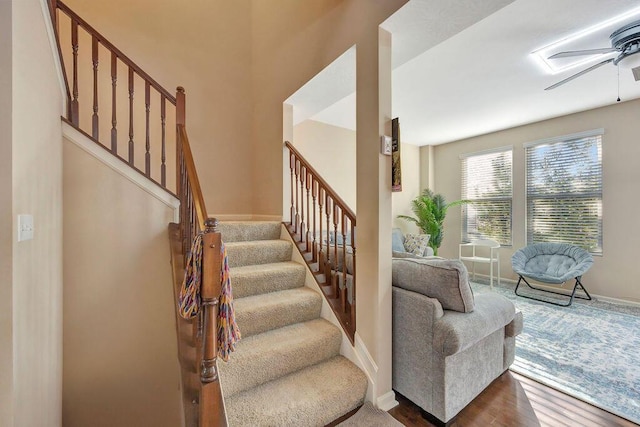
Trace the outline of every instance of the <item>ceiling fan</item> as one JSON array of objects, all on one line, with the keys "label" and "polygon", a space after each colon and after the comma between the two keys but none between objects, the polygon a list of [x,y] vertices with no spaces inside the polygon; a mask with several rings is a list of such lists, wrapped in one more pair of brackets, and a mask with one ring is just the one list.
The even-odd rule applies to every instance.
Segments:
[{"label": "ceiling fan", "polygon": [[636,81],[640,81],[640,55],[634,58],[635,62],[627,58],[640,53],[640,19],[624,26],[615,31],[610,35],[611,47],[607,48],[592,49],[561,52],[549,57],[551,59],[588,55],[618,53],[617,56],[610,58],[589,67],[545,89],[546,90],[554,89],[578,77],[594,70],[606,64],[611,63],[616,66],[623,65],[627,66],[632,69],[633,74]]}]

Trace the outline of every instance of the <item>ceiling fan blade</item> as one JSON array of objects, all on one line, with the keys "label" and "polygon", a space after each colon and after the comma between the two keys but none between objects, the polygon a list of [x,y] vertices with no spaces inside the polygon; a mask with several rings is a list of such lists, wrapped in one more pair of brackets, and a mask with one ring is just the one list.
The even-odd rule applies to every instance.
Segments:
[{"label": "ceiling fan blade", "polygon": [[635,81],[640,81],[640,66],[637,67],[633,68],[632,67],[633,76],[634,74]]},{"label": "ceiling fan blade", "polygon": [[549,87],[545,88],[545,90],[551,90],[556,88],[578,77],[596,69],[606,64],[614,61],[614,58],[611,58],[596,64],[569,77]]},{"label": "ceiling fan blade", "polygon": [[614,48],[601,48],[599,49],[595,49],[581,50],[561,52],[554,54],[547,59],[554,59],[568,57],[587,55],[603,54],[615,52],[618,50]]}]

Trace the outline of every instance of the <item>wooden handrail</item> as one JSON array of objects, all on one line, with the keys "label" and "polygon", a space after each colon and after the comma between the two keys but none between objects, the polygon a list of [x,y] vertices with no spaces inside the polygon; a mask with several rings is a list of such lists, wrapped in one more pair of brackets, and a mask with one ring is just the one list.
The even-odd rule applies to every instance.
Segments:
[{"label": "wooden handrail", "polygon": [[178,86],[176,95],[177,167],[177,176],[178,194],[180,201],[180,227],[183,251],[186,260],[191,243],[198,234],[203,233],[203,246],[201,300],[201,315],[194,325],[193,332],[196,345],[198,365],[197,369],[200,374],[199,405],[199,427],[223,427],[227,426],[224,406],[217,368],[217,328],[219,301],[221,290],[220,272],[222,268],[221,235],[217,230],[217,220],[208,217],[206,207],[194,161],[186,128],[186,107],[185,90]]},{"label": "wooden handrail", "polygon": [[[356,215],[314,168],[289,142],[285,141],[286,148],[290,151],[291,195],[290,221],[288,225],[288,229],[293,239],[298,242],[298,249],[308,254],[305,258],[310,268],[314,269],[314,277],[343,328],[353,344],[356,330]],[[337,243],[341,236],[342,244]]]},{"label": "wooden handrail", "polygon": [[66,109],[67,118],[70,118],[72,113],[71,110],[71,95],[70,88],[66,71],[65,64],[62,58],[61,43],[60,45],[57,17],[58,0],[48,0],[49,10],[52,23],[54,29],[54,33],[56,41],[56,47],[62,70],[62,74],[66,93],[67,102]]},{"label": "wooden handrail", "polygon": [[206,230],[206,221],[208,218],[206,208],[194,162],[186,129],[184,125],[178,125],[177,127],[180,135],[179,139],[182,150],[184,153],[186,173],[189,178],[191,189],[193,193],[194,207],[198,222],[199,230]]}]

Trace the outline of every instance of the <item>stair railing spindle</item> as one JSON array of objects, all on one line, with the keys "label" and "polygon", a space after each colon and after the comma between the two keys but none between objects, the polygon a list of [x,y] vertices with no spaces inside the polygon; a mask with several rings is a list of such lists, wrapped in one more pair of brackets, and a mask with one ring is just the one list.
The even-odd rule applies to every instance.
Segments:
[{"label": "stair railing spindle", "polygon": [[326,228],[326,233],[325,240],[327,248],[326,260],[324,268],[325,270],[325,282],[327,285],[331,285],[331,264],[332,264],[330,251],[332,250],[330,245],[331,241],[330,236],[330,225],[332,206],[332,201],[329,193],[325,191],[325,206]]},{"label": "stair railing spindle", "polygon": [[298,233],[298,227],[300,219],[299,212],[299,197],[298,188],[299,188],[297,184],[299,179],[300,171],[300,162],[296,158],[295,169],[295,210],[296,212],[294,228],[294,233]]},{"label": "stair railing spindle", "polygon": [[325,197],[324,189],[319,184],[318,193],[319,215],[319,251],[317,260],[319,264],[319,268],[321,271],[324,266],[325,260],[323,238],[324,240],[323,231],[323,208]]},{"label": "stair railing spindle", "polygon": [[333,294],[334,298],[339,298],[339,281],[338,272],[339,274],[338,265],[339,265],[338,260],[339,260],[338,255],[338,213],[339,209],[338,205],[334,203],[333,207],[332,216],[334,228],[333,234],[334,238],[334,271],[332,283],[333,289]]},{"label": "stair railing spindle", "polygon": [[301,201],[300,205],[301,209],[301,220],[299,234],[299,241],[303,243],[303,237],[305,229],[305,212],[304,205],[305,207],[304,194],[305,194],[304,190],[307,173],[306,167],[301,166],[300,171],[300,191]]},{"label": "stair railing spindle", "polygon": [[307,216],[306,229],[304,239],[306,246],[306,252],[309,252],[311,250],[310,245],[310,223],[311,219],[310,206],[310,193],[312,176],[307,169],[306,176],[306,208]]},{"label": "stair railing spindle", "polygon": [[347,255],[347,245],[346,222],[346,217],[343,213],[341,216],[341,232],[343,241],[342,250],[342,286],[340,290],[340,296],[341,300],[342,310],[346,313],[347,309],[346,305],[347,301]]},{"label": "stair railing spindle", "polygon": [[150,140],[150,84],[147,80],[145,83],[145,128],[146,132],[145,139],[145,176],[150,177],[151,175],[151,158],[150,151],[151,147]]},{"label": "stair railing spindle", "polygon": [[318,184],[317,180],[313,179],[312,182],[312,190],[313,210],[313,214],[312,249],[312,261],[317,262],[318,249],[316,241],[317,227],[317,219],[316,215],[317,211],[317,207],[316,202],[317,202]]},{"label": "stair railing spindle", "polygon": [[98,68],[99,64],[98,41],[94,34],[92,37],[92,57],[93,79],[93,103],[92,126],[92,135],[94,139],[99,140],[99,128],[98,105]]},{"label": "stair railing spindle", "polygon": [[350,313],[351,329],[354,330],[356,329],[356,245],[355,241],[356,237],[355,231],[356,231],[355,225],[355,221],[352,217],[350,220],[351,224],[351,246],[352,252],[351,256],[352,260],[352,285],[351,294]]},{"label": "stair railing spindle", "polygon": [[74,125],[78,126],[79,122],[79,104],[78,97],[79,99],[78,86],[78,53],[79,49],[78,40],[78,22],[72,18],[71,27],[72,50],[73,60],[73,87],[72,94],[73,98],[71,104],[71,111],[72,113],[71,120]]},{"label": "stair railing spindle", "polygon": [[111,152],[117,156],[117,56],[114,51],[111,54],[111,69],[112,91],[112,112],[111,145]]},{"label": "stair railing spindle", "polygon": [[290,225],[295,228],[295,218],[296,210],[294,204],[294,190],[295,184],[294,180],[296,159],[294,154],[290,153],[289,159],[290,173],[290,180],[291,184],[290,189],[291,189],[290,193],[290,200],[291,198],[290,205],[291,203],[290,212]]},{"label": "stair railing spindle", "polygon": [[166,98],[164,94],[161,94],[161,151],[161,185],[166,188]]},{"label": "stair railing spindle", "polygon": [[134,165],[134,99],[134,76],[133,69],[129,66],[128,73],[128,81],[129,103],[129,128],[128,157],[128,161],[130,165]]}]

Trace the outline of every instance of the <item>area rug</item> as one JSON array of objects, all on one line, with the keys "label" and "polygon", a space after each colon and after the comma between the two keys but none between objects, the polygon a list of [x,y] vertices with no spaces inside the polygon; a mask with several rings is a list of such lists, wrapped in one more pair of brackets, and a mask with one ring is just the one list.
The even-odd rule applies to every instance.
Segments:
[{"label": "area rug", "polygon": [[337,427],[401,427],[404,425],[396,420],[388,413],[380,409],[375,408],[371,402],[366,402],[355,414],[345,421],[337,425]]},{"label": "area rug", "polygon": [[[598,301],[575,301],[571,307],[560,307],[515,296],[513,290],[515,285],[494,286],[494,291],[507,297],[522,311],[524,319],[524,331],[517,337],[515,362],[510,369],[516,372],[636,423],[640,425],[640,307],[624,306]],[[473,292],[490,292],[488,285],[472,282]]]}]

